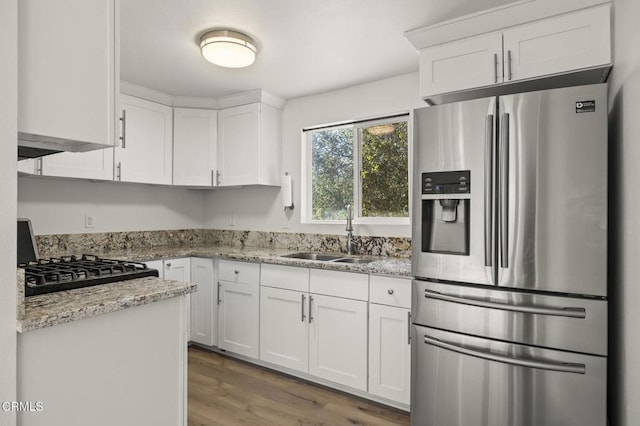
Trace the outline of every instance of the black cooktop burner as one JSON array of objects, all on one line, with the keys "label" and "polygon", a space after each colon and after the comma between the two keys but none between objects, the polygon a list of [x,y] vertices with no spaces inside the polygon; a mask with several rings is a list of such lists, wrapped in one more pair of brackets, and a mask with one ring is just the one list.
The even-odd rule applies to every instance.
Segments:
[{"label": "black cooktop burner", "polygon": [[160,273],[155,269],[148,268],[145,264],[136,262],[100,258],[92,255],[82,255],[81,257],[71,256],[66,256],[58,258],[43,259],[18,265],[20,267],[25,269],[25,295],[29,296],[91,286],[150,276],[158,277]]}]

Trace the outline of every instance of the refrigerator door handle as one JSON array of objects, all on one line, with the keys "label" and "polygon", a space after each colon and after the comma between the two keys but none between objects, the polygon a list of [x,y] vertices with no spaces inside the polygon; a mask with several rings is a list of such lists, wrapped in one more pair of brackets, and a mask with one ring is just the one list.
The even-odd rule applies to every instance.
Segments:
[{"label": "refrigerator door handle", "polygon": [[501,117],[499,157],[500,168],[499,181],[499,198],[500,242],[500,248],[501,268],[509,268],[508,255],[508,221],[509,177],[509,120],[510,114],[506,113]]},{"label": "refrigerator door handle", "polygon": [[494,114],[489,114],[486,119],[485,152],[485,164],[484,189],[485,193],[484,202],[484,217],[485,257],[485,266],[489,268],[493,266],[493,203],[493,178],[492,180],[493,168],[494,136],[493,137]]},{"label": "refrigerator door handle", "polygon": [[582,319],[586,318],[586,312],[585,308],[575,307],[551,307],[531,305],[522,305],[488,301],[480,299],[443,294],[432,290],[424,289],[424,298],[433,299],[461,304],[486,308],[503,310],[521,313],[552,316],[559,316]]},{"label": "refrigerator door handle", "polygon": [[555,362],[542,361],[533,359],[528,359],[499,355],[492,353],[472,349],[436,339],[424,334],[424,343],[438,347],[447,350],[487,360],[504,363],[521,367],[534,368],[546,370],[570,373],[579,374],[586,374],[586,368],[584,364]]}]

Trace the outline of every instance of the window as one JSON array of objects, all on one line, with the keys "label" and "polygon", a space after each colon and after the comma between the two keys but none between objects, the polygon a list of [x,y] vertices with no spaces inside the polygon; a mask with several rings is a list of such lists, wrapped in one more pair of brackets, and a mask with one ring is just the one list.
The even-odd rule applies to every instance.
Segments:
[{"label": "window", "polygon": [[307,166],[306,193],[306,209],[307,221],[318,222],[346,220],[346,205],[354,206],[354,218],[362,223],[408,223],[409,211],[409,159],[408,114],[398,117],[360,122],[345,125],[327,126],[306,131],[306,148],[303,152]]}]

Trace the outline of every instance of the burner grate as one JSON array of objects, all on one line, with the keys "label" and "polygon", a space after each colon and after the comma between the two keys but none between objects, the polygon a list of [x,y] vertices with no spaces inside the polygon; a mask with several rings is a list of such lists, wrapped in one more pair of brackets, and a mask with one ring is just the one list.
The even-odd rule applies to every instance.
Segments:
[{"label": "burner grate", "polygon": [[159,276],[158,270],[149,268],[143,263],[110,259],[104,259],[97,256],[84,254],[80,257],[72,256],[65,256],[57,258],[43,259],[18,265],[25,269],[25,295],[29,296],[97,285],[150,276]]}]

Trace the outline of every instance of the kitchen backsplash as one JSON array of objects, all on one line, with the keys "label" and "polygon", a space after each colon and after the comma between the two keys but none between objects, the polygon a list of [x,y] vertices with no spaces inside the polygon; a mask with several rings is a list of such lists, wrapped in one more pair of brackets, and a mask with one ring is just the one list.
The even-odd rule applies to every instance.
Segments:
[{"label": "kitchen backsplash", "polygon": [[[271,249],[290,249],[294,251],[306,251],[346,253],[346,236],[340,235],[251,231],[189,229],[185,230],[149,231],[116,232],[79,234],[35,235],[40,257],[46,257],[54,253],[80,254],[108,250],[127,250],[142,247],[177,245],[218,245],[236,247],[251,247]],[[356,236],[356,253],[364,255],[374,255],[409,258],[411,254],[411,242],[410,238]]]}]

